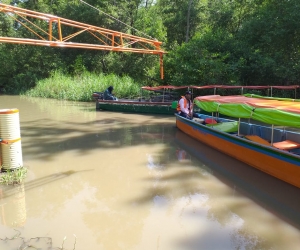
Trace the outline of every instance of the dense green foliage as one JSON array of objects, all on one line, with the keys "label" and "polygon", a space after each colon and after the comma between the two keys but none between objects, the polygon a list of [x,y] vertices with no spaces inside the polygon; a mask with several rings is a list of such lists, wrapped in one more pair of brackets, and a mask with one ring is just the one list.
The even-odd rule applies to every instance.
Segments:
[{"label": "dense green foliage", "polygon": [[210,22],[207,22],[207,26],[195,35],[190,42],[183,44],[171,53],[166,63],[167,72],[166,75],[168,81],[178,85],[184,81],[190,84],[234,84],[257,85],[270,85],[299,84],[300,29],[299,22],[300,14],[300,5],[299,1],[293,0],[285,0],[281,1],[269,0],[239,0],[234,1],[228,0],[222,1],[210,1],[210,4],[206,6],[206,16]]},{"label": "dense green foliage", "polygon": [[[49,13],[69,19],[140,36],[146,34],[163,42],[163,47],[169,53],[164,56],[165,79],[160,81],[158,56],[129,53],[60,48],[53,48],[0,43],[0,91],[6,93],[20,93],[34,87],[48,84],[53,85],[53,72],[59,71],[63,75],[70,76],[62,81],[71,81],[79,78],[84,80],[86,71],[99,76],[98,83],[105,75],[126,76],[132,78],[132,82],[139,82],[134,86],[163,84],[182,85],[188,84],[199,85],[211,84],[254,85],[283,85],[300,84],[300,4],[299,0],[166,0],[135,0],[131,1],[121,0],[86,0],[94,9],[78,0],[66,0],[54,1],[46,0],[24,1],[15,0],[9,3],[15,3],[20,7],[45,13]],[[0,12],[0,36],[12,36],[29,38],[33,36],[29,31],[22,26],[18,25],[7,15]],[[76,42],[92,42],[92,38],[86,35],[82,35],[75,38]],[[87,80],[81,83],[88,86],[94,91]],[[122,23],[110,18],[106,13],[121,21]],[[83,88],[73,83],[72,86],[76,86],[82,90]],[[45,92],[44,96],[54,96]]]},{"label": "dense green foliage", "polygon": [[133,82],[132,78],[127,76],[119,77],[115,75],[111,74],[107,75],[102,74],[98,75],[91,73],[85,72],[79,75],[75,76],[67,76],[59,72],[54,72],[50,77],[39,81],[36,86],[36,87],[25,92],[27,96],[48,98],[69,100],[74,101],[91,101],[91,94],[94,92],[103,92],[107,88],[112,85],[114,86],[114,90],[113,94],[119,98],[137,98],[140,94],[140,87],[137,83]]}]

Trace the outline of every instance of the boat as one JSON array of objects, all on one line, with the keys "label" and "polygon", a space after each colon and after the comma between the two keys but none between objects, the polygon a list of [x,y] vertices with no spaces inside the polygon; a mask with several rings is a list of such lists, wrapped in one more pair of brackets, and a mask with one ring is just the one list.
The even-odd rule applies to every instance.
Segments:
[{"label": "boat", "polygon": [[[295,91],[295,99],[296,97],[296,91],[299,87],[299,85],[283,86],[242,86],[220,85],[215,85],[195,86],[191,85],[183,86],[176,86],[168,85],[166,86],[161,86],[153,87],[145,86],[141,88],[141,94],[139,98],[133,99],[119,99],[118,101],[108,100],[103,100],[103,92],[92,92],[92,98],[96,103],[96,110],[113,111],[120,112],[153,114],[174,115],[180,95],[184,93],[184,90],[189,90],[192,92],[192,96],[194,96],[195,91],[208,90],[212,89],[215,95],[218,90],[239,89],[243,95],[245,90],[261,90],[268,91],[272,95],[272,91],[277,89],[282,90],[282,89]],[[146,95],[149,97],[143,96],[143,91],[150,91],[153,95]]]},{"label": "boat", "polygon": [[[194,104],[202,110],[210,113],[211,115],[195,113],[193,120],[186,119],[176,114],[176,125],[178,129],[197,140],[270,175],[297,187],[300,188],[300,134],[299,130],[300,126],[300,102],[262,98],[255,98],[242,95],[231,96],[209,95],[194,98]],[[223,115],[221,119],[219,113]]]},{"label": "boat", "polygon": [[183,89],[187,89],[189,86],[182,86],[178,87],[174,86],[169,86],[149,87],[145,86],[141,88],[141,94],[143,90],[152,91],[153,95],[148,98],[148,99],[142,95],[136,99],[130,99],[108,100],[103,100],[103,93],[99,92],[95,92],[91,95],[96,102],[96,110],[115,111],[119,112],[138,113],[158,114],[169,115],[174,115],[175,109],[176,109],[179,96],[174,90]]},{"label": "boat", "polygon": [[114,111],[121,112],[136,113],[140,113],[157,114],[172,115],[174,114],[174,110],[172,107],[172,102],[150,102],[146,101],[130,100],[122,99],[117,101],[107,100],[97,100],[96,107],[97,110]]}]

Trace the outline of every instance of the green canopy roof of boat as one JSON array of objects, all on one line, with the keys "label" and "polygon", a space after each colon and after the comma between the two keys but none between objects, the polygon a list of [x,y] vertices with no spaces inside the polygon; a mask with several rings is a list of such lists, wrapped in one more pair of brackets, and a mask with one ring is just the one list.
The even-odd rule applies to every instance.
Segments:
[{"label": "green canopy roof of boat", "polygon": [[258,98],[248,97],[240,95],[234,96],[229,96],[212,95],[208,96],[202,96],[194,98],[194,102],[199,108],[208,112],[216,112],[230,117],[241,118],[249,118],[269,124],[281,126],[285,126],[296,127],[300,128],[300,102],[296,102],[284,100],[279,100]]}]

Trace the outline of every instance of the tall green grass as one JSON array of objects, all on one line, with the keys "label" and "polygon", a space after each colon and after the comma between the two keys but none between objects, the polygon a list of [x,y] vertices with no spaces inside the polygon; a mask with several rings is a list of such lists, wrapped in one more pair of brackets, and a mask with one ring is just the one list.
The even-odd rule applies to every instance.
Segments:
[{"label": "tall green grass", "polygon": [[39,97],[75,101],[90,101],[92,100],[91,96],[93,92],[102,92],[110,86],[113,86],[114,88],[113,94],[119,98],[134,98],[140,95],[141,87],[138,83],[134,82],[131,78],[127,76],[119,77],[115,75],[111,74],[107,75],[103,74],[97,74],[86,72],[79,76],[71,77],[72,76],[67,76],[59,72],[54,72],[50,78],[44,79],[38,82],[35,88],[29,90],[24,93],[24,95],[34,97]]},{"label": "tall green grass", "polygon": [[1,172],[0,175],[0,184],[11,185],[18,184],[22,183],[25,178],[26,178],[27,174],[27,168],[25,167],[21,167],[15,170],[9,170],[6,172]]}]

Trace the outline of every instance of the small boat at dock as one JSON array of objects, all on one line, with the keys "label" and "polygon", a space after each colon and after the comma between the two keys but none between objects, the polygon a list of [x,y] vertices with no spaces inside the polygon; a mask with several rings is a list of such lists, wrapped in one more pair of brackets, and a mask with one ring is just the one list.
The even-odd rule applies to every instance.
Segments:
[{"label": "small boat at dock", "polygon": [[[136,99],[130,99],[108,100],[104,100],[102,92],[94,92],[92,96],[96,103],[96,110],[114,111],[121,112],[136,113],[153,114],[174,115],[177,106],[177,102],[179,95],[173,91],[175,90],[182,89],[187,89],[189,86],[179,86],[181,87],[171,86],[147,87],[146,86],[141,88],[141,95]],[[143,96],[142,94],[144,90],[151,91],[153,94],[148,97]]]}]

